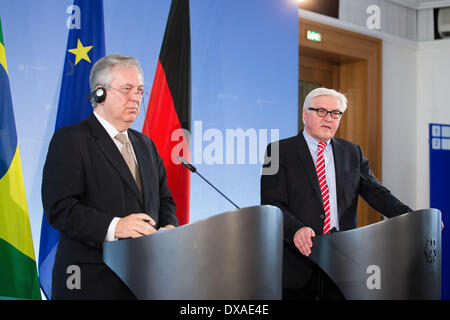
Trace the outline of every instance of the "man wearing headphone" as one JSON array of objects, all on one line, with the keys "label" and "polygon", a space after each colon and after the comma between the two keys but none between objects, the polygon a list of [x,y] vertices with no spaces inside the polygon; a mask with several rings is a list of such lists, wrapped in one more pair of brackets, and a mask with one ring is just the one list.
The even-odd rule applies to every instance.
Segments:
[{"label": "man wearing headphone", "polygon": [[[165,168],[152,140],[129,127],[137,119],[142,98],[143,88],[143,73],[136,58],[112,55],[99,59],[92,68],[90,76],[90,86],[92,91],[88,96],[94,108],[92,115],[85,121],[57,130],[51,140],[43,172],[42,195],[44,210],[47,219],[52,226],[60,232],[60,239],[55,258],[52,279],[52,299],[135,299],[135,297],[117,275],[104,264],[102,257],[102,241],[112,241],[151,234],[159,230],[177,227],[176,207],[167,184]],[[80,268],[81,284],[80,288],[67,288],[68,268],[74,265]]]}]

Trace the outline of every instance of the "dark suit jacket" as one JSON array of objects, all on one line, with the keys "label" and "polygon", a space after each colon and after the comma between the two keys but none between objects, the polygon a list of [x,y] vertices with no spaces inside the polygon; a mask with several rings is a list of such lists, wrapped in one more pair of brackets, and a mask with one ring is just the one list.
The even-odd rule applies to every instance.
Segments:
[{"label": "dark suit jacket", "polygon": [[[325,214],[316,171],[310,152],[302,132],[296,136],[279,141],[279,171],[273,175],[261,175],[261,203],[279,207],[283,211],[284,239],[283,264],[283,287],[295,290],[301,290],[307,283],[312,273],[314,263],[300,253],[293,243],[294,234],[302,227],[311,227],[317,236],[322,234]],[[387,217],[395,216],[412,210],[397,199],[377,181],[370,169],[369,164],[363,153],[361,147],[343,139],[333,138],[331,141],[333,150],[336,178],[338,215],[340,230],[352,229],[357,226],[356,212],[359,195],[371,206]],[[374,178],[370,180],[360,179],[359,171]],[[273,143],[268,146],[267,152],[270,157],[273,147]],[[263,166],[268,167],[273,164],[269,163]]]},{"label": "dark suit jacket", "polygon": [[[124,217],[132,213],[146,213],[154,219],[158,227],[170,224],[177,226],[178,221],[175,215],[176,207],[167,184],[165,168],[153,142],[149,138],[130,128],[128,134],[136,155],[142,182],[142,194],[140,191],[126,163],[114,142],[93,114],[88,119],[77,124],[65,127],[56,131],[51,141],[43,171],[42,198],[46,218],[51,225],[61,233],[53,270],[52,291],[52,298],[72,299],[71,298],[93,299],[135,298],[120,279],[102,262],[102,247],[109,225],[114,217]],[[75,265],[81,268],[81,289],[68,290],[66,281],[71,274],[66,272],[69,265]]]}]

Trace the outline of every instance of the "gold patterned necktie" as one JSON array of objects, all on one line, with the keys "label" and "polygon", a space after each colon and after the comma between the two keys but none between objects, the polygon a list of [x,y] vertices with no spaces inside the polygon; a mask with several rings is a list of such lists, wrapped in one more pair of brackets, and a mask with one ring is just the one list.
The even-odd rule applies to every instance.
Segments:
[{"label": "gold patterned necktie", "polygon": [[126,135],[122,133],[120,133],[115,136],[115,138],[123,145],[121,153],[131,172],[135,181],[136,181],[138,187],[140,191],[142,191],[142,187],[140,175],[138,166],[137,166],[133,155],[131,143],[130,142]]}]

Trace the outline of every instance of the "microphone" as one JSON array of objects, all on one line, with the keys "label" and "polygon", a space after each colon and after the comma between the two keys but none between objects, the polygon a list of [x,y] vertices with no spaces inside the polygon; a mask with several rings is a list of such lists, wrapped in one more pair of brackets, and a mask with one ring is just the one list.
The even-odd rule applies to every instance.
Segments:
[{"label": "microphone", "polygon": [[179,156],[177,156],[177,158],[185,167],[191,171],[191,172],[196,173],[197,169],[191,164],[186,161],[186,160]]},{"label": "microphone", "polygon": [[186,160],[179,156],[177,156],[177,159],[189,170],[194,173],[196,173],[213,188],[238,209],[240,209],[236,204],[227,197],[213,185],[199,173],[198,173],[196,168],[191,164],[186,161]]}]

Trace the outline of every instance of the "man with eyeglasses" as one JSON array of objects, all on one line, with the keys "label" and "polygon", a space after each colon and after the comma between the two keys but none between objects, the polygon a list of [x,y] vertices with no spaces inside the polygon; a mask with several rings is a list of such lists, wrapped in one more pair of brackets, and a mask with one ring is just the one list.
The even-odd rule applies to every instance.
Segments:
[{"label": "man with eyeglasses", "polygon": [[[88,119],[56,131],[51,141],[43,171],[42,192],[43,205],[47,220],[60,234],[52,277],[52,299],[135,299],[135,297],[118,276],[103,263],[102,252],[103,242],[147,235],[177,226],[176,207],[167,184],[165,168],[152,140],[129,127],[136,120],[139,113],[143,90],[143,74],[138,62],[135,58],[118,55],[110,55],[98,60],[91,69],[90,86],[92,91],[89,97],[94,109],[92,115]],[[81,285],[75,288],[68,286],[70,274],[67,269],[71,266],[78,266]]]},{"label": "man with eyeglasses", "polygon": [[411,211],[409,207],[402,203],[377,181],[372,172],[360,146],[334,136],[339,126],[340,120],[347,107],[347,98],[342,94],[332,89],[318,88],[311,91],[305,99],[303,110],[303,120],[305,127],[298,135],[269,145],[266,154],[279,151],[279,171],[273,175],[265,174],[264,167],[271,167],[270,163],[264,164],[261,180],[261,203],[278,206],[283,212],[284,235],[283,266],[283,299],[344,299],[343,295],[327,275],[307,257],[312,253],[312,237],[320,234],[329,233],[333,230],[345,230],[356,228],[357,224],[356,216],[358,196],[362,197],[367,203],[387,217],[391,217]]}]

